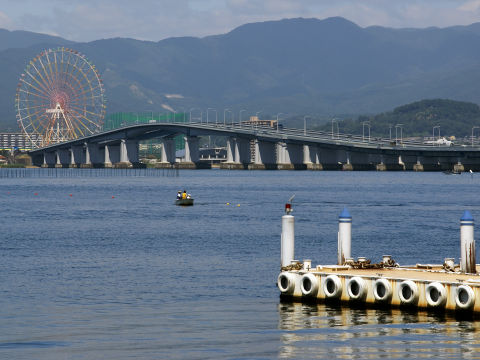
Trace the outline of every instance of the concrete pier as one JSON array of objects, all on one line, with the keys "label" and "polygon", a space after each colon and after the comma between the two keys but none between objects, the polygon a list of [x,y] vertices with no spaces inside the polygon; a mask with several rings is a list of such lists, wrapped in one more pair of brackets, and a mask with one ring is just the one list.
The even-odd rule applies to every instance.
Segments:
[{"label": "concrete pier", "polygon": [[[312,266],[311,260],[298,261],[294,259],[293,244],[288,257],[284,255],[284,247],[282,241],[282,267],[277,279],[277,285],[283,299],[309,302],[313,301],[360,306],[387,307],[396,307],[414,309],[424,309],[437,312],[450,311],[480,315],[480,265],[476,265],[474,230],[474,219],[469,211],[465,211],[460,220],[460,264],[455,264],[453,258],[445,258],[444,264],[418,264],[410,266],[401,266],[394,261],[390,255],[384,255],[379,263],[374,263],[364,257],[353,258],[351,254],[351,216],[345,208],[339,217],[337,264]],[[293,232],[293,226],[289,230]],[[294,238],[293,233],[289,237]]]},{"label": "concrete pier", "polygon": [[253,163],[249,164],[248,167],[249,170],[272,170],[277,168],[276,163],[276,158],[275,143],[266,141],[262,141],[258,139],[255,139],[254,146],[254,159]]},{"label": "concrete pier", "polygon": [[128,154],[126,141],[125,139],[121,139],[119,146],[119,161],[114,164],[115,169],[116,168],[129,168],[133,167],[132,163],[130,162]]},{"label": "concrete pier", "polygon": [[105,145],[104,150],[104,159],[103,166],[106,168],[111,168],[113,167],[110,155],[110,150],[108,145]]},{"label": "concrete pier", "polygon": [[303,162],[306,167],[307,170],[323,170],[323,166],[320,162],[320,152],[318,146],[314,145],[303,145]]},{"label": "concrete pier", "polygon": [[178,163],[178,168],[183,169],[195,169],[198,167],[199,157],[199,141],[198,137],[194,136],[184,136],[185,144],[185,156],[184,161]]},{"label": "concrete pier", "polygon": [[380,164],[376,164],[376,170],[379,171],[386,171],[387,169],[387,168],[386,164],[382,163],[378,163]]},{"label": "concrete pier", "polygon": [[459,161],[458,160],[457,164],[454,165],[453,170],[455,172],[456,172],[460,173],[465,171],[465,168],[463,164]]},{"label": "concrete pier", "polygon": [[250,162],[249,149],[248,150],[248,157],[245,153],[244,147],[248,146],[248,142],[249,141],[234,137],[228,137],[227,140],[227,161],[220,163],[220,169],[237,170],[242,170],[248,168],[248,163]]}]

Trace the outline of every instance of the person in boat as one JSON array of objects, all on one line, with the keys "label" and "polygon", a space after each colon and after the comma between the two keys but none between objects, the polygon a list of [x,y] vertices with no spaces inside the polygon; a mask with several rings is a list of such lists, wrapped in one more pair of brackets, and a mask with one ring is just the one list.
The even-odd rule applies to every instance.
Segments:
[{"label": "person in boat", "polygon": [[187,194],[185,190],[184,190],[182,194],[182,199],[186,199],[187,198]]},{"label": "person in boat", "polygon": [[182,198],[182,194],[181,191],[178,191],[177,194],[177,200],[180,200]]},{"label": "person in boat", "polygon": [[191,194],[187,194],[186,199],[191,199],[191,197],[192,199]]}]

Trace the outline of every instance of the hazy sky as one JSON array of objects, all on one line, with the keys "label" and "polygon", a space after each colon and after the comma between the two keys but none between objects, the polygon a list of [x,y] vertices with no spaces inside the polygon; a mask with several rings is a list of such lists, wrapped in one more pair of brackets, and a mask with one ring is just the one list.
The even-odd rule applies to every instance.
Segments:
[{"label": "hazy sky", "polygon": [[156,41],[173,36],[201,36],[224,33],[245,23],[296,17],[315,17],[321,19],[332,16],[342,16],[362,26],[377,25],[393,27],[417,27],[463,25],[480,22],[480,0],[239,0],[0,0],[0,27],[12,30],[25,30],[57,35],[76,41],[89,41],[103,38],[124,37]]}]

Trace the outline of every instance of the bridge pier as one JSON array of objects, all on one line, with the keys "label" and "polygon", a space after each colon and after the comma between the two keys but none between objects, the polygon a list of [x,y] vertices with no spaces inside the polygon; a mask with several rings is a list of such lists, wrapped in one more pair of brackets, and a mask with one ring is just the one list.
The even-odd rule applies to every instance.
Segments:
[{"label": "bridge pier", "polygon": [[74,168],[76,167],[75,158],[75,152],[72,146],[70,149],[70,162],[68,166],[70,168]]},{"label": "bridge pier", "polygon": [[240,153],[241,155],[241,139],[233,137],[227,137],[227,161],[220,163],[220,169],[237,170],[241,170],[246,168],[243,162],[242,164]]},{"label": "bridge pier", "polygon": [[132,163],[129,158],[129,154],[127,148],[127,143],[125,139],[121,139],[119,146],[119,161],[114,164],[115,169],[116,168],[129,168],[133,167]]},{"label": "bridge pier", "polygon": [[319,149],[317,146],[307,145],[303,145],[303,162],[306,167],[306,169],[311,170],[323,170],[323,167],[319,160]]},{"label": "bridge pier", "polygon": [[106,144],[105,143],[104,152],[104,160],[103,164],[104,168],[111,168],[113,167],[110,154],[110,146]]},{"label": "bridge pier", "polygon": [[45,168],[54,167],[56,162],[56,152],[44,152],[43,155],[43,162],[41,166],[43,168]]},{"label": "bridge pier", "polygon": [[417,156],[416,161],[416,162],[413,166],[413,171],[418,172],[423,172],[424,170],[424,168],[421,162],[422,162],[422,158],[419,156]]},{"label": "bridge pier", "polygon": [[84,161],[80,164],[80,168],[92,168],[94,163],[98,157],[98,145],[96,144],[89,143],[85,142],[83,145],[84,157]]},{"label": "bridge pier", "polygon": [[402,155],[399,155],[398,158],[398,164],[402,167],[402,171],[403,170],[407,169],[405,167],[405,163],[403,162]]},{"label": "bridge pier", "polygon": [[351,155],[349,151],[346,151],[346,164],[345,162],[342,166],[342,170],[345,171],[353,171],[353,165],[351,163]]},{"label": "bridge pier", "polygon": [[195,169],[199,167],[199,138],[195,136],[184,136],[185,144],[185,156],[182,162],[178,163],[178,167],[182,169]]},{"label": "bridge pier", "polygon": [[128,159],[130,163],[131,163],[133,167],[139,167],[140,163],[139,158],[139,141],[137,140],[126,140],[126,147]]},{"label": "bridge pier", "polygon": [[293,170],[306,169],[306,166],[303,162],[303,146],[291,143],[281,142],[276,143],[277,157],[277,170]]},{"label": "bridge pier", "polygon": [[56,157],[55,168],[63,168],[64,166],[66,167],[69,165],[70,161],[70,150],[68,149],[58,149],[56,152]]},{"label": "bridge pier", "polygon": [[161,152],[161,162],[156,164],[156,168],[171,168],[172,166],[175,162],[175,142],[173,138],[169,137],[165,137],[160,140]]},{"label": "bridge pier", "polygon": [[457,164],[454,164],[453,171],[456,172],[463,172],[465,171],[465,167],[464,166],[461,162],[460,158],[457,159]]},{"label": "bridge pier", "polygon": [[78,167],[79,166],[77,165],[82,163],[83,152],[83,148],[81,146],[75,145],[77,146],[71,146],[70,151],[70,161],[69,166],[70,168],[74,168]]},{"label": "bridge pier", "polygon": [[252,161],[252,155],[251,153],[250,140],[238,137],[236,138],[235,147],[235,161],[239,163],[243,166],[244,169],[248,168],[248,163],[249,165]]},{"label": "bridge pier", "polygon": [[384,155],[382,154],[380,154],[380,162],[376,164],[376,171],[386,171],[387,169],[387,167],[385,163]]},{"label": "bridge pier", "polygon": [[248,169],[253,170],[276,169],[275,152],[275,143],[263,141],[258,140],[260,139],[255,139],[254,142],[255,153],[254,156],[254,162],[248,165]]}]

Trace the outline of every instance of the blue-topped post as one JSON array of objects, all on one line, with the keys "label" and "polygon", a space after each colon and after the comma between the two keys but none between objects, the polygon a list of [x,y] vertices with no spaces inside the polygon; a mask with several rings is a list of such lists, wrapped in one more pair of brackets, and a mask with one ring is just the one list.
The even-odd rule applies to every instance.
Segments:
[{"label": "blue-topped post", "polygon": [[474,228],[474,221],[473,217],[467,209],[460,220],[460,231],[461,249],[460,266],[460,270],[465,273],[476,273],[476,256],[475,251]]},{"label": "blue-topped post", "polygon": [[352,218],[347,208],[344,208],[342,212],[339,217],[338,245],[338,257],[337,264],[341,265],[345,264],[345,260],[351,257],[351,236],[352,222]]}]

